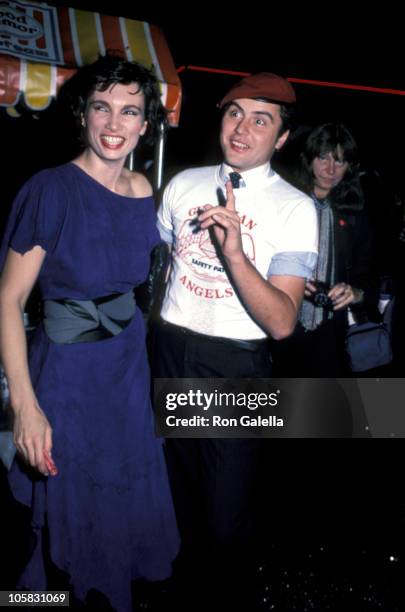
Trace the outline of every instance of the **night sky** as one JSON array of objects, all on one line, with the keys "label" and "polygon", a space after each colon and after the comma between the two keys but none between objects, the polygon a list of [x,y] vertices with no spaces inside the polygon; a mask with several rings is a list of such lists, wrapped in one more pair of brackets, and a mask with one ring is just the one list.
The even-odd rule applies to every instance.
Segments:
[{"label": "night sky", "polygon": [[375,10],[368,8],[359,13],[354,13],[352,3],[336,3],[318,8],[307,3],[300,5],[284,3],[258,3],[254,5],[237,6],[233,3],[205,2],[188,3],[185,7],[161,3],[155,8],[152,2],[138,3],[120,0],[114,2],[77,0],[55,0],[49,4],[68,6],[105,13],[130,17],[160,26],[165,34],[176,65],[192,64],[246,71],[270,70],[293,77],[349,82],[382,87],[405,89],[405,79],[401,65],[402,45],[400,10],[389,8],[389,2]]}]

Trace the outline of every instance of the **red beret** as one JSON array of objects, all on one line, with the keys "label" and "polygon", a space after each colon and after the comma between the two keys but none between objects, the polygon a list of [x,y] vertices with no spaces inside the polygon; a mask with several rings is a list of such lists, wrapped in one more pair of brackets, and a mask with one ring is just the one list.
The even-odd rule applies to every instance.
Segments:
[{"label": "red beret", "polygon": [[295,93],[291,84],[285,79],[275,74],[266,72],[255,74],[244,78],[234,85],[219,103],[220,109],[226,104],[236,99],[247,98],[265,98],[271,101],[283,103],[296,103],[296,98]]}]

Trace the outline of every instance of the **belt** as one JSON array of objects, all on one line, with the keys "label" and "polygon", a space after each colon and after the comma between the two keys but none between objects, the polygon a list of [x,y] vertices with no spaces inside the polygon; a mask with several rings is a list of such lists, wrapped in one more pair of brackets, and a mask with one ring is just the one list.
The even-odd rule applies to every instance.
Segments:
[{"label": "belt", "polygon": [[136,302],[132,291],[124,294],[114,294],[90,300],[63,299],[59,300],[44,300],[44,327],[48,336],[53,342],[61,344],[69,344],[81,342],[93,342],[113,337],[117,335],[131,323],[136,310]]},{"label": "belt", "polygon": [[257,352],[268,346],[268,338],[249,340],[235,339],[199,333],[184,327],[173,324],[161,319],[160,323],[164,328],[179,334],[196,337],[209,342],[221,344],[231,347],[253,352]]}]

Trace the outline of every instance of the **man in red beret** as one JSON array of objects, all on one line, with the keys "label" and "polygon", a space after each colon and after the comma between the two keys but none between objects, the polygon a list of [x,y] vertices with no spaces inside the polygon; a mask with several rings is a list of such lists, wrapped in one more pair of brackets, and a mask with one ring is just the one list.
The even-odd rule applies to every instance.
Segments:
[{"label": "man in red beret", "polygon": [[[224,160],[222,165],[185,170],[169,182],[157,217],[162,239],[172,246],[171,270],[161,313],[162,321],[154,333],[152,362],[154,376],[164,378],[270,378],[272,373],[267,337],[281,339],[292,333],[303,296],[306,278],[311,278],[316,261],[317,243],[316,214],[311,200],[289,184],[273,171],[270,161],[274,152],[280,149],[288,138],[291,117],[296,100],[294,90],[288,81],[272,73],[260,73],[243,79],[231,88],[219,104],[222,114],[220,139]],[[170,439],[166,441],[169,470],[179,525],[183,540],[183,554],[189,569],[196,558],[204,559],[203,550],[212,544],[224,589],[230,584],[246,585],[248,550],[251,523],[249,509],[260,444],[260,439]],[[242,591],[238,590],[237,599],[242,602]]]}]

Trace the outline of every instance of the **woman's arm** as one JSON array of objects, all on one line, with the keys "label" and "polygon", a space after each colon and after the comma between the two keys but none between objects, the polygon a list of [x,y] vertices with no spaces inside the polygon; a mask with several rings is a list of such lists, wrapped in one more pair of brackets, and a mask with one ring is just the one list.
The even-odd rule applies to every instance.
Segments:
[{"label": "woman's arm", "polygon": [[26,338],[23,323],[23,314],[25,305],[43,263],[46,253],[39,245],[22,255],[10,249],[0,280],[0,352],[10,391],[10,400],[14,415],[14,441],[18,450],[30,465],[45,475],[50,474],[45,460],[44,452],[50,454],[52,446],[52,431],[48,421],[38,404],[31,382],[28,367]]}]

